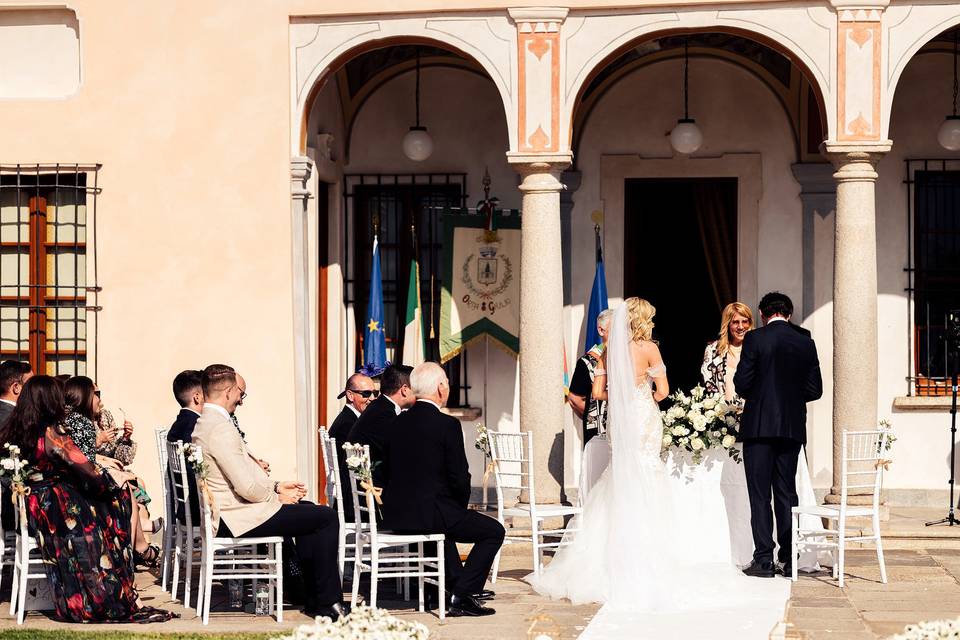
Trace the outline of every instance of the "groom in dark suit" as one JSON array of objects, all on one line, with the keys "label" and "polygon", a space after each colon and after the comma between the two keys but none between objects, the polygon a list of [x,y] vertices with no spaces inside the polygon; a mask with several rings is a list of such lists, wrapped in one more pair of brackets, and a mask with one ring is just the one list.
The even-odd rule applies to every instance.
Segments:
[{"label": "groom in dark suit", "polygon": [[759,306],[764,326],[746,335],[734,380],[736,393],[746,400],[739,431],[751,510],[751,525],[755,548],[753,562],[743,572],[749,576],[773,578],[777,570],[774,561],[773,519],[770,507],[772,494],[783,575],[790,575],[792,567],[791,510],[798,502],[795,480],[801,446],[806,442],[806,403],[822,397],[822,380],[816,347],[808,332],[790,323],[794,305],[789,297],[779,292],[770,292],[761,299]]},{"label": "groom in dark suit", "polygon": [[[399,415],[392,425],[388,450],[388,479],[383,494],[384,524],[398,533],[445,533],[444,551],[446,582],[450,591],[450,616],[480,616],[493,614],[495,610],[481,603],[493,597],[494,593],[483,589],[488,573],[504,539],[504,527],[496,520],[467,508],[471,490],[471,481],[465,453],[462,429],[458,419],[440,412],[449,397],[449,383],[443,370],[437,363],[427,362],[416,367],[410,375],[410,383],[417,400],[413,407]],[[474,543],[464,565],[461,561],[456,542]]]}]

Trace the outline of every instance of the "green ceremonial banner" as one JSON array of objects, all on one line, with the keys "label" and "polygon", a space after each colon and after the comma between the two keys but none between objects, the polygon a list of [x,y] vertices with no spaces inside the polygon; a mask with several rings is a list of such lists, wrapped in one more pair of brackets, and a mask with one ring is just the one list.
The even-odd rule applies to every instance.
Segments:
[{"label": "green ceremonial banner", "polygon": [[486,335],[514,355],[519,353],[519,314],[521,239],[519,211],[497,210],[493,218],[493,232],[487,229],[488,215],[455,212],[444,214],[444,277],[442,289],[439,345],[441,362],[445,362],[456,356],[469,344]]}]

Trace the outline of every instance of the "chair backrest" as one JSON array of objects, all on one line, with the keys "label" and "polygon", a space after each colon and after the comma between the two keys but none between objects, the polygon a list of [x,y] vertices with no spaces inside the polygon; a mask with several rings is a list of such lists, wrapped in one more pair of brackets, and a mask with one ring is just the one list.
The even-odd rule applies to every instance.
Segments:
[{"label": "chair backrest", "polygon": [[[206,493],[202,490],[201,478],[197,477],[197,489],[202,535],[205,544],[211,543],[216,534],[212,524],[213,520],[212,512],[213,506],[208,502]],[[180,460],[185,462],[185,458],[182,446],[180,448]],[[193,445],[198,451],[202,456],[202,448],[198,445]]]},{"label": "chair backrest", "polygon": [[532,432],[528,431],[519,433],[507,433],[495,431],[488,431],[488,439],[494,470],[498,508],[498,512],[502,517],[503,503],[503,488],[506,484],[507,479],[515,479],[515,484],[519,486],[521,492],[526,491],[531,504],[535,504],[535,498],[533,476],[533,443]]},{"label": "chair backrest", "polygon": [[193,473],[193,470],[186,461],[184,453],[184,442],[179,441],[175,442],[165,442],[165,447],[168,472],[170,481],[171,505],[173,510],[172,517],[177,518],[179,513],[184,513],[184,522],[189,533],[193,525],[190,504],[190,490],[188,475]]},{"label": "chair backrest", "polygon": [[853,431],[844,430],[842,437],[841,502],[842,507],[846,505],[848,493],[852,490],[861,490],[868,489],[872,491],[873,505],[874,509],[879,508],[880,496],[884,466],[882,462],[885,455],[888,434],[885,430]]},{"label": "chair backrest", "polygon": [[[373,496],[367,493],[366,489],[361,486],[361,482],[352,469],[348,471],[352,489],[352,498],[354,517],[354,521],[357,525],[359,531],[359,523],[370,521],[370,533],[373,540],[375,540],[377,535],[376,520],[376,511]],[[362,445],[362,454],[369,465],[370,458],[369,445]],[[368,514],[366,518],[362,517],[364,513]]]},{"label": "chair backrest", "polygon": [[165,427],[160,427],[155,430],[155,437],[161,474],[161,488],[164,508],[166,511],[165,515],[168,522],[175,517],[175,512],[172,511],[173,505],[170,488],[171,484],[168,465],[167,436],[169,432],[169,428]]},{"label": "chair backrest", "polygon": [[[345,521],[345,514],[342,493],[342,488],[337,451],[338,444],[336,439],[329,436],[329,432],[324,428],[320,427],[321,449],[325,469],[327,505],[336,508],[341,528],[343,528]],[[348,509],[353,507],[349,504]]]}]

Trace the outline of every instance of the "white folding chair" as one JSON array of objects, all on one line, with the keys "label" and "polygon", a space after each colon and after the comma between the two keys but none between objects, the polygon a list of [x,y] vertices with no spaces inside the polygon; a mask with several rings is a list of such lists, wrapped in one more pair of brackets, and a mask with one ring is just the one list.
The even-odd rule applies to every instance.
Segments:
[{"label": "white folding chair", "polygon": [[[214,533],[212,521],[212,509],[203,490],[199,488],[198,478],[198,489],[201,519],[201,570],[200,591],[197,608],[202,614],[202,623],[207,626],[209,619],[213,579],[228,580],[253,580],[255,594],[259,580],[265,580],[271,585],[269,607],[275,609],[277,623],[283,622],[283,573],[282,550],[283,538],[279,536],[249,537],[219,537]],[[179,464],[184,465],[183,449],[178,447]],[[257,550],[260,545],[266,546],[266,554]]]},{"label": "white folding chair", "polygon": [[[510,433],[488,431],[488,436],[496,483],[497,507],[497,518],[507,531],[503,544],[523,542],[532,542],[534,574],[539,575],[543,565],[543,550],[551,548],[555,549],[568,544],[572,539],[566,533],[575,533],[576,529],[563,527],[558,529],[544,528],[544,520],[548,518],[564,518],[581,514],[581,507],[558,504],[537,504],[535,491],[532,432]],[[518,503],[511,507],[505,507],[503,491],[507,478],[515,480],[515,485],[529,496],[529,503]],[[514,527],[507,527],[506,517],[530,519],[531,535],[516,534]],[[491,581],[496,584],[500,555],[499,551],[493,563]],[[548,542],[548,538],[557,541]]]},{"label": "white folding chair", "polygon": [[[352,469],[349,474],[353,489],[353,505],[355,522],[362,522],[364,512],[368,517],[368,526],[356,532],[356,544],[354,548],[354,567],[351,603],[358,603],[360,579],[364,571],[370,573],[370,606],[377,607],[378,581],[383,578],[407,578],[416,577],[418,581],[418,610],[424,612],[424,584],[433,584],[439,588],[439,619],[444,621],[446,612],[444,549],[445,536],[441,534],[417,534],[401,535],[379,530],[376,520],[375,498],[362,487]],[[429,555],[425,553],[425,543],[434,543],[435,551]],[[369,447],[364,445],[362,454],[369,465]],[[416,545],[416,553],[409,552],[410,545]],[[408,589],[404,587],[404,598],[409,596]]]},{"label": "white folding chair", "polygon": [[[170,562],[172,566],[171,599],[176,600],[177,596],[181,564],[184,564],[184,607],[190,609],[190,596],[193,573],[194,556],[198,548],[197,544],[203,533],[198,523],[193,523],[190,505],[191,499],[188,477],[193,471],[184,460],[183,442],[168,442],[164,441],[166,455],[169,483],[168,489],[171,504],[170,515],[166,521],[171,530]],[[198,614],[200,607],[200,589],[198,584],[197,605]],[[182,512],[185,520],[181,523],[177,515]]]},{"label": "white folding chair", "polygon": [[172,556],[171,550],[174,531],[177,525],[172,496],[170,489],[170,476],[168,467],[167,436],[170,428],[160,427],[155,430],[155,437],[161,473],[161,483],[164,514],[164,520],[161,562],[161,591],[167,591],[168,578],[170,574]]},{"label": "white folding chair", "polygon": [[10,615],[16,615],[18,624],[23,624],[26,607],[26,599],[29,580],[47,580],[43,559],[35,540],[28,532],[27,521],[23,494],[15,494],[16,504],[15,520],[17,527],[13,568]]},{"label": "white folding chair", "polygon": [[[15,558],[17,535],[16,530],[7,531],[2,528],[2,524],[0,524],[0,584],[2,584],[2,578],[3,568],[7,566],[13,567]],[[10,504],[8,500],[4,499],[0,501],[0,522],[2,522],[2,515],[5,510],[14,508],[14,505]]]},{"label": "white folding chair", "polygon": [[[880,497],[882,482],[882,475],[886,462],[883,458],[886,448],[887,432],[882,430],[862,431],[843,431],[842,439],[841,498],[839,505],[804,506],[792,507],[792,580],[796,581],[800,550],[822,548],[830,549],[834,557],[833,574],[841,589],[844,585],[844,565],[845,547],[848,542],[875,543],[882,583],[887,583],[880,533]],[[848,536],[845,529],[849,517],[869,517],[872,521],[872,533],[868,535]],[[800,529],[800,515],[810,515],[820,517],[836,523],[836,528],[812,530]],[[856,489],[872,489],[871,506],[848,506],[848,492]]]},{"label": "white folding chair", "polygon": [[353,509],[353,505],[344,505],[337,453],[338,444],[335,438],[330,437],[329,433],[324,427],[320,427],[321,450],[326,474],[326,484],[327,504],[337,510],[339,524],[338,561],[341,580],[345,574],[345,562],[353,562],[356,543],[356,532],[358,527],[364,531],[369,529],[368,523],[358,522],[345,522],[345,508]]}]

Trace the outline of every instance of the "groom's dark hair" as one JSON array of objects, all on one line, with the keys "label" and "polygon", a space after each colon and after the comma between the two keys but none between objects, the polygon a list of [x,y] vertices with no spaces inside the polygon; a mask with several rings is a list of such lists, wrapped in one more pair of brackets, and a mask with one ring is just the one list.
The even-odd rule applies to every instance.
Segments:
[{"label": "groom's dark hair", "polygon": [[764,295],[760,301],[759,308],[763,316],[767,318],[778,315],[788,318],[793,315],[794,308],[791,299],[786,295],[777,291],[773,291]]}]

